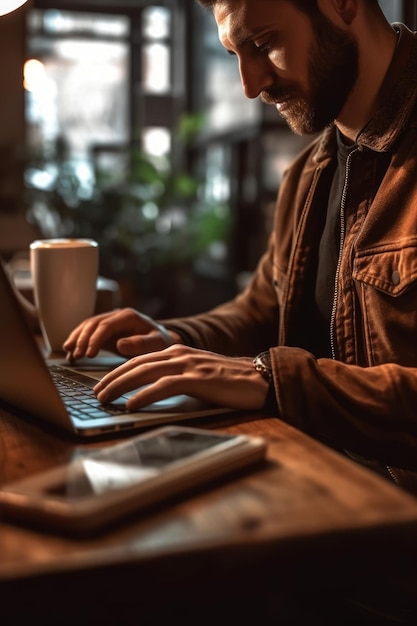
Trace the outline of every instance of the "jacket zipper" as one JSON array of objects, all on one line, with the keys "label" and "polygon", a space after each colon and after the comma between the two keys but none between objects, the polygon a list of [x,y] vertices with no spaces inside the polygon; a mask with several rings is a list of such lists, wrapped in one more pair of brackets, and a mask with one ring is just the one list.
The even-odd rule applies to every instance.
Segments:
[{"label": "jacket zipper", "polygon": [[397,476],[391,466],[387,465],[385,466],[387,470],[389,475],[393,481],[397,484],[399,484],[399,481]]},{"label": "jacket zipper", "polygon": [[338,299],[338,283],[343,249],[345,237],[345,208],[348,189],[351,165],[353,154],[360,149],[356,148],[349,153],[346,160],[345,174],[340,207],[340,231],[339,250],[334,283],[334,292],[330,322],[330,339],[331,355],[333,360],[336,360],[335,329],[335,325],[336,311]]},{"label": "jacket zipper", "polygon": [[[340,208],[340,230],[339,251],[334,284],[334,294],[331,314],[330,327],[330,342],[332,359],[336,361],[335,330],[335,324],[336,310],[338,298],[338,281],[340,272],[341,260],[345,238],[345,210],[347,194],[350,180],[349,181],[352,158],[354,153],[361,149],[357,148],[348,155],[346,162],[345,175]],[[385,465],[386,469],[393,482],[397,484],[399,483],[397,475],[390,465]]]}]

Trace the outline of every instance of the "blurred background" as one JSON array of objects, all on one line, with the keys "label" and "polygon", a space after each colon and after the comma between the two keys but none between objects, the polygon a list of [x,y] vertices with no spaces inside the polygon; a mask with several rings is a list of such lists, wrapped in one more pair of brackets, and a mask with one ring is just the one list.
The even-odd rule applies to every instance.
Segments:
[{"label": "blurred background", "polygon": [[[32,239],[55,237],[92,237],[100,243],[102,306],[132,306],[158,318],[201,312],[233,296],[244,286],[264,248],[283,170],[308,140],[291,133],[272,107],[243,97],[236,60],[220,46],[213,17],[191,0],[30,0],[27,4],[0,20],[1,91],[0,108],[0,255],[10,266],[21,289],[31,288],[27,249]],[[389,21],[402,21],[412,28],[416,28],[417,0],[380,0]]]}]

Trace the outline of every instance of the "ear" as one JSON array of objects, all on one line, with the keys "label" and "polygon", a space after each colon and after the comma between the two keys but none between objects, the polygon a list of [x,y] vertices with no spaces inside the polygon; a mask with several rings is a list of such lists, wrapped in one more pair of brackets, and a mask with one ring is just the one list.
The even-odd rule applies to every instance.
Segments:
[{"label": "ear", "polygon": [[343,22],[348,27],[353,21],[357,15],[359,10],[359,5],[362,0],[318,0],[318,5],[322,12],[329,17],[333,17],[334,20]]},{"label": "ear", "polygon": [[333,0],[334,7],[340,17],[346,25],[350,25],[356,16],[358,12],[358,5],[361,0]]}]

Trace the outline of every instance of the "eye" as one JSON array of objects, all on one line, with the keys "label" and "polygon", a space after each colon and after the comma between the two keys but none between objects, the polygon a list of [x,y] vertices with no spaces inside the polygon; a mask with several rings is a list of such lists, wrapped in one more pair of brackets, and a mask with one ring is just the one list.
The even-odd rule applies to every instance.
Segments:
[{"label": "eye", "polygon": [[262,42],[254,42],[254,45],[258,53],[263,54],[267,54],[271,51],[272,47],[272,39],[268,39]]}]

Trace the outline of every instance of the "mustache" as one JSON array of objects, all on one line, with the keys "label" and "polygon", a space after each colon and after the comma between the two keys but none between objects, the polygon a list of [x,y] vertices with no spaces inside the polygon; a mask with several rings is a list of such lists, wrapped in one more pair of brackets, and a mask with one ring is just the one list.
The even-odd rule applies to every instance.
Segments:
[{"label": "mustache", "polygon": [[287,99],[294,95],[294,90],[285,89],[281,89],[275,88],[277,89],[271,89],[262,91],[260,95],[261,100],[266,104],[275,105],[280,102],[282,102]]}]

